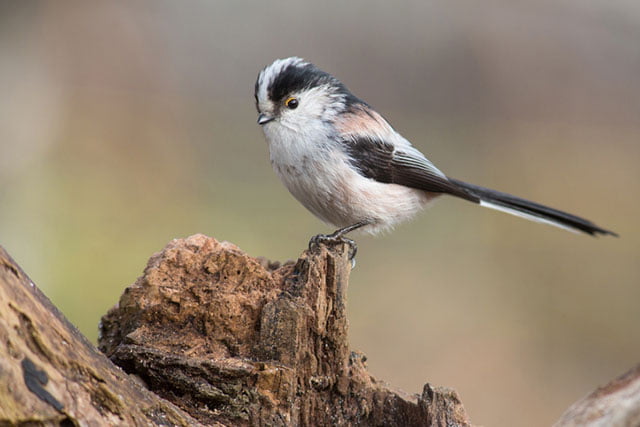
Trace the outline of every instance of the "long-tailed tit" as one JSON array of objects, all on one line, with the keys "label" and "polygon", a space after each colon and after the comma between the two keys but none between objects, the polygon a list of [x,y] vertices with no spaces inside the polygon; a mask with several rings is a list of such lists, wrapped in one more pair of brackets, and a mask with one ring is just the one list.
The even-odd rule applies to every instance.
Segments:
[{"label": "long-tailed tit", "polygon": [[396,224],[410,218],[439,195],[448,194],[490,208],[531,220],[590,235],[616,235],[614,232],[604,229],[585,219],[527,200],[448,177],[402,136],[373,108],[355,96],[336,78],[300,58],[278,59],[260,72],[255,85],[255,98],[259,115],[258,122],[262,127],[269,146],[271,163],[276,173],[294,197],[321,220],[340,228],[332,234],[316,236],[314,241],[322,240],[337,241],[343,240],[346,233],[358,229],[373,234],[392,228]]}]

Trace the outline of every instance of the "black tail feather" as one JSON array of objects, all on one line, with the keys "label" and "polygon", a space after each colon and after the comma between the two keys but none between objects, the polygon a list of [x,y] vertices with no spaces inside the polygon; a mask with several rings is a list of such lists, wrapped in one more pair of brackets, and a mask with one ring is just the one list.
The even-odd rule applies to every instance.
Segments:
[{"label": "black tail feather", "polygon": [[449,177],[449,181],[462,188],[472,195],[478,197],[482,201],[490,203],[509,210],[518,212],[509,212],[515,214],[520,213],[526,216],[530,216],[533,221],[537,219],[563,228],[567,228],[594,236],[602,234],[605,235],[619,236],[614,232],[604,229],[585,219],[574,215],[527,200],[505,193],[475,185],[466,183]]}]

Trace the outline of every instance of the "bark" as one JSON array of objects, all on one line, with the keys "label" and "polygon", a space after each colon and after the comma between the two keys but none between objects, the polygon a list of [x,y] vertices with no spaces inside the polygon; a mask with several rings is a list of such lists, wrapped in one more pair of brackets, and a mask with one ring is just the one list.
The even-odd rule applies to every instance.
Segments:
[{"label": "bark", "polygon": [[600,387],[589,395],[572,405],[554,426],[559,427],[597,426],[608,427],[623,427],[640,426],[640,364],[623,375],[604,386]]},{"label": "bark", "polygon": [[[100,348],[109,360],[86,340],[43,295],[14,261],[0,247],[0,354],[0,425],[270,425],[433,425],[442,426],[469,425],[468,418],[455,391],[426,384],[421,394],[407,395],[368,375],[365,356],[348,348],[346,310],[346,291],[351,267],[345,246],[319,247],[304,252],[299,260],[282,265],[249,257],[232,244],[198,235],[172,242],[162,251],[151,258],[141,278],[124,292],[118,305],[102,318]],[[635,369],[572,406],[556,425],[640,425],[640,368]]]},{"label": "bark", "polygon": [[117,365],[141,378],[151,390],[176,404],[203,423],[219,422],[228,425],[415,425],[469,425],[468,419],[455,391],[426,385],[421,395],[409,395],[391,388],[367,374],[364,354],[348,350],[346,292],[351,267],[346,246],[320,247],[305,252],[297,261],[282,266],[249,257],[234,245],[199,235],[182,240],[175,240],[150,260],[143,276],[126,290],[119,303],[102,320],[100,347]]},{"label": "bark", "polygon": [[0,425],[141,425],[199,425],[198,421],[171,403],[150,392],[114,365],[79,333],[76,328],[67,321],[0,246]]}]

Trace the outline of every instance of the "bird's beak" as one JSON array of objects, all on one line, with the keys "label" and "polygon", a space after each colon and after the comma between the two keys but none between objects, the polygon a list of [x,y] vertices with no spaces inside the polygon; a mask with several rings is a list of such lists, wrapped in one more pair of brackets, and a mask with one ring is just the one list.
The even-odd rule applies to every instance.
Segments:
[{"label": "bird's beak", "polygon": [[269,122],[274,120],[276,118],[267,115],[263,113],[260,113],[258,117],[257,122],[259,125],[263,125]]}]

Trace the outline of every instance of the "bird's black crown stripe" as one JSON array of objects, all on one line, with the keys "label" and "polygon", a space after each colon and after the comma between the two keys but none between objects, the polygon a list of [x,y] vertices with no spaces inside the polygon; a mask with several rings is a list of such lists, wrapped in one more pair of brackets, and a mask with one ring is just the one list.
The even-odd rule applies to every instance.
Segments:
[{"label": "bird's black crown stripe", "polygon": [[277,104],[283,101],[285,97],[293,93],[320,86],[326,85],[333,89],[335,92],[343,95],[345,104],[349,105],[358,102],[362,102],[349,91],[346,86],[333,76],[321,70],[311,63],[304,64],[292,64],[283,69],[269,84],[267,91],[269,99]]}]

